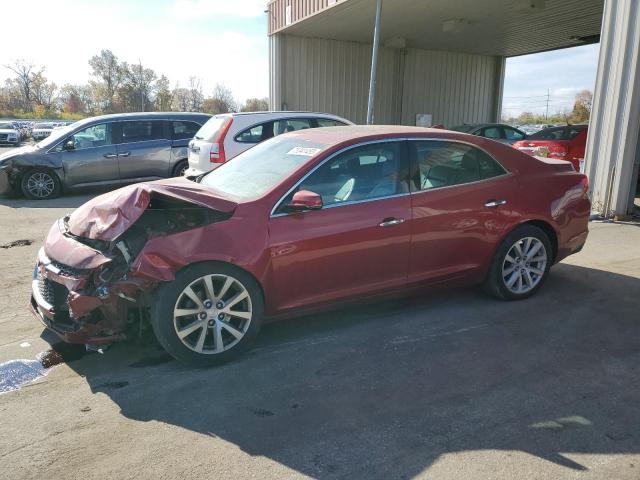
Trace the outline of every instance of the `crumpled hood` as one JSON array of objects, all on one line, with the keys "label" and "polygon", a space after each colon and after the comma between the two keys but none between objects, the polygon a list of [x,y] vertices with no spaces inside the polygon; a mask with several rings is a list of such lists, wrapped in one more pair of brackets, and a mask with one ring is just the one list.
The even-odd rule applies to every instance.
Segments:
[{"label": "crumpled hood", "polygon": [[183,178],[175,178],[155,182],[141,183],[132,185],[98,196],[82,205],[70,215],[67,226],[70,233],[77,236],[96,240],[109,241],[114,241],[132,225],[138,220],[148,206],[153,195],[160,195],[206,207],[224,213],[230,213],[235,210],[237,203],[221,197],[199,184]]}]

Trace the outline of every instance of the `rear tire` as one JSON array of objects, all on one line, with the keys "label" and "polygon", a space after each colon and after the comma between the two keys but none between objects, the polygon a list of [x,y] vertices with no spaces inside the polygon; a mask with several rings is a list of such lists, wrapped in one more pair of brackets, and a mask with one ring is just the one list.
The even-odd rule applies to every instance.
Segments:
[{"label": "rear tire", "polygon": [[34,169],[25,173],[21,179],[20,184],[23,195],[27,198],[37,200],[42,200],[55,198],[59,196],[62,190],[60,181],[57,175],[48,169]]},{"label": "rear tire", "polygon": [[188,161],[186,160],[182,160],[177,163],[174,168],[172,174],[173,177],[179,177],[184,176],[185,171],[188,169]]},{"label": "rear tire", "polygon": [[264,303],[261,289],[251,275],[231,265],[218,262],[208,262],[190,266],[180,271],[173,281],[160,284],[155,296],[155,301],[152,308],[151,323],[156,337],[165,350],[178,360],[191,365],[204,366],[225,363],[235,358],[247,350],[253,343],[261,327],[264,308]]},{"label": "rear tire", "polygon": [[483,286],[486,293],[504,300],[519,300],[527,298],[537,292],[546,279],[553,260],[553,250],[549,239],[546,233],[538,227],[531,225],[522,225],[514,230],[505,238],[496,252]]}]

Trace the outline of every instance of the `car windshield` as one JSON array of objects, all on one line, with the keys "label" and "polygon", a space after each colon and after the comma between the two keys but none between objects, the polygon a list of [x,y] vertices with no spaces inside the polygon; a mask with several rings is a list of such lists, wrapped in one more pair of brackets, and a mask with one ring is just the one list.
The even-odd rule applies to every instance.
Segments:
[{"label": "car windshield", "polygon": [[14,128],[13,124],[9,123],[0,123],[0,129],[14,129]]},{"label": "car windshield", "polygon": [[459,125],[457,126],[451,127],[450,130],[466,133],[470,132],[474,127],[473,125]]},{"label": "car windshield", "polygon": [[52,130],[51,134],[43,140],[36,144],[37,147],[42,148],[48,148],[56,143],[63,137],[69,133],[73,128],[72,126],[68,126]]},{"label": "car windshield", "polygon": [[289,138],[285,136],[279,136],[261,143],[246,151],[209,173],[200,180],[202,184],[240,201],[248,201],[256,199],[272,189],[283,181],[312,157],[324,150],[328,145],[304,140],[298,137]]},{"label": "car windshield", "polygon": [[550,128],[544,129],[529,136],[529,140],[570,140],[576,137],[584,128],[578,127],[557,127],[555,128]]}]

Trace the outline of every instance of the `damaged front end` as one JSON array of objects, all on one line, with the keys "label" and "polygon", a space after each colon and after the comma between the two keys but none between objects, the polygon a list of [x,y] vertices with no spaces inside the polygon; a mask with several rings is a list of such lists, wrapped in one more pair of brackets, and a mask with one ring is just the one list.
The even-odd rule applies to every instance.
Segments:
[{"label": "damaged front end", "polygon": [[236,205],[232,202],[212,197],[190,182],[183,185],[175,180],[162,183],[137,184],[97,197],[79,208],[71,215],[59,220],[51,227],[44,247],[40,249],[33,275],[31,309],[46,326],[67,342],[100,345],[123,339],[145,318],[155,288],[160,281],[172,280],[174,273],[183,266],[169,258],[159,258],[155,255],[144,255],[144,247],[150,239],[186,231],[231,218]]}]

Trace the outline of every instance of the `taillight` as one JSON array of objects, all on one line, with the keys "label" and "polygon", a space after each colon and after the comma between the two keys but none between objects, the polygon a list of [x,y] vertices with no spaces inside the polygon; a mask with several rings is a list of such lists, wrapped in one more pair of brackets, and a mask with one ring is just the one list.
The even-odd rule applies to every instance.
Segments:
[{"label": "taillight", "polygon": [[223,163],[226,161],[224,148],[224,144],[221,142],[212,144],[210,154],[210,163]]},{"label": "taillight", "polygon": [[233,117],[228,117],[220,128],[216,137],[213,141],[210,152],[210,163],[219,164],[224,163],[226,160],[224,145],[224,141],[227,133],[233,121]]}]

